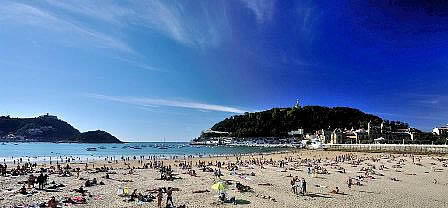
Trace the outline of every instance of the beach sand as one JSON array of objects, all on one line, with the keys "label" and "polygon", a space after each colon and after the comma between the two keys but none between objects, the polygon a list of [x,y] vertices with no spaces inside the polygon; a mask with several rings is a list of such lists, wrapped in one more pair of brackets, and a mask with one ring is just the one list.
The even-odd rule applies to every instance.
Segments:
[{"label": "beach sand", "polygon": [[[253,207],[261,208],[282,207],[448,207],[448,168],[444,166],[448,161],[444,161],[448,156],[374,153],[352,153],[331,151],[301,150],[296,152],[276,154],[248,156],[242,156],[241,161],[258,159],[278,161],[289,159],[284,168],[278,167],[278,163],[263,165],[263,169],[258,165],[240,165],[234,174],[222,167],[223,179],[233,181],[227,191],[228,195],[236,199],[237,205],[227,203],[223,204],[218,204],[218,191],[211,189],[212,185],[219,181],[213,172],[204,172],[198,168],[193,167],[198,177],[182,174],[188,171],[175,166],[180,160],[165,160],[163,165],[171,165],[177,177],[183,178],[172,181],[154,180],[161,177],[158,169],[136,169],[132,175],[121,160],[118,164],[102,161],[90,162],[88,166],[91,171],[84,171],[86,165],[70,163],[70,167],[81,167],[80,178],[89,179],[97,178],[98,182],[102,181],[106,184],[85,188],[92,196],[85,196],[88,204],[80,205],[70,205],[70,207],[157,207],[157,201],[139,204],[135,202],[125,202],[126,197],[117,196],[117,189],[127,187],[131,192],[135,189],[144,194],[148,194],[145,190],[161,187],[172,187],[180,189],[173,192],[174,205],[178,206],[184,204],[188,207]],[[72,190],[84,185],[85,181],[78,178],[75,172],[72,177],[60,177],[56,174],[49,175],[49,182],[55,181],[57,185],[61,183],[66,187],[59,188],[60,192],[50,192],[40,191],[30,196],[14,193],[23,186],[17,183],[28,180],[28,175],[13,177],[0,177],[0,207],[13,207],[19,205],[46,202],[54,195],[58,201],[65,197],[81,196]],[[305,179],[307,183],[307,193],[303,196],[294,194],[291,189],[290,180],[290,175]],[[224,162],[236,162],[236,157],[214,157],[210,158],[195,158],[186,160],[194,165],[197,161]],[[305,159],[310,159],[314,164],[326,169],[329,174],[308,174]],[[91,173],[93,165],[97,167],[105,166],[114,168],[115,174],[109,174],[111,179],[103,178],[107,173]],[[335,162],[335,157],[349,154],[361,161],[358,165],[353,165],[353,161]],[[362,186],[356,185],[348,188],[347,181],[350,177],[368,176],[361,181]],[[239,193],[235,186],[236,181],[253,188],[252,192]],[[130,166],[142,167],[137,161],[130,161]],[[329,193],[338,186],[341,193],[337,194]],[[196,190],[206,190],[211,191],[204,193],[191,193]],[[367,176],[361,168],[366,168],[371,170]],[[164,208],[166,201],[166,194],[162,204]],[[345,168],[345,173],[341,173],[341,168]],[[384,165],[384,169],[380,170],[380,165]],[[258,185],[268,183],[272,185]],[[415,165],[412,157],[415,157]],[[379,159],[374,161],[370,158]]]}]

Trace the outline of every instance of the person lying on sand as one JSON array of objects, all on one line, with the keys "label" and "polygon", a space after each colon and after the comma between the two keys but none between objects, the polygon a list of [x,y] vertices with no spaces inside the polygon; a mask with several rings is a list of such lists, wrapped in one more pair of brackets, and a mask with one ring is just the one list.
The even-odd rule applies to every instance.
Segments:
[{"label": "person lying on sand", "polygon": [[340,194],[340,192],[339,187],[336,187],[335,189],[330,192],[330,193],[335,194]]},{"label": "person lying on sand", "polygon": [[236,184],[236,188],[237,188],[239,192],[248,192],[252,191],[252,188],[249,186],[242,185],[241,183],[237,182]]},{"label": "person lying on sand", "polygon": [[89,187],[97,185],[98,183],[96,178],[93,178],[93,180],[87,180],[85,183],[85,187]]},{"label": "person lying on sand", "polygon": [[49,189],[55,189],[65,187],[65,185],[61,184],[56,185],[56,184],[53,185],[46,188]]},{"label": "person lying on sand", "polygon": [[69,198],[69,197],[62,201],[63,203],[76,204],[87,204],[87,202],[85,198],[83,197],[81,197],[77,196],[79,197],[75,197]]},{"label": "person lying on sand", "polygon": [[19,189],[18,193],[25,195],[29,194],[28,193],[26,189],[25,185],[23,185],[22,188]]},{"label": "person lying on sand", "polygon": [[208,190],[199,190],[195,191],[192,191],[192,193],[206,193],[211,191]]},{"label": "person lying on sand", "polygon": [[231,197],[230,199],[227,199],[227,197],[225,193],[223,192],[221,192],[218,198],[219,202],[222,203],[231,203],[236,205],[236,202],[235,197]]},{"label": "person lying on sand", "polygon": [[71,190],[78,193],[82,193],[80,194],[84,195],[87,193],[88,193],[88,191],[83,189],[83,186],[82,186],[78,189]]},{"label": "person lying on sand", "polygon": [[188,171],[188,173],[189,175],[194,177],[198,177],[195,171],[195,170],[192,169]]}]

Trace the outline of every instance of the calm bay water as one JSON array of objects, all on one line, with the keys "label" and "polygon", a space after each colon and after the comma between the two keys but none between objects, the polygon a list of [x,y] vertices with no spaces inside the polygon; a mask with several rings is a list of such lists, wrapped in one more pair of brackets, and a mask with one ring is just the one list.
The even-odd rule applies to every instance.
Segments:
[{"label": "calm bay water", "polygon": [[[51,156],[53,161],[59,158],[72,157],[80,158],[84,160],[87,158],[92,160],[101,159],[107,156],[114,156],[118,159],[122,156],[147,156],[151,155],[162,156],[187,156],[191,155],[196,156],[246,154],[253,153],[262,153],[285,150],[281,148],[257,147],[234,147],[218,146],[214,147],[202,146],[191,146],[187,143],[177,142],[168,142],[164,144],[156,142],[142,142],[140,143],[110,144],[88,144],[66,143],[8,143],[0,144],[0,162],[10,162],[22,157],[24,161],[49,161]],[[87,151],[87,148],[96,148],[96,151]],[[159,149],[159,147],[163,145],[169,149]]]}]

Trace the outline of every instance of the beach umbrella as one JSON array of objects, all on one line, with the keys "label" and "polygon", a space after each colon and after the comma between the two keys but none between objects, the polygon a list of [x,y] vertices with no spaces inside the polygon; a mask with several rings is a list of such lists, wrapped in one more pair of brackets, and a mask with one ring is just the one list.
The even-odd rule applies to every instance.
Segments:
[{"label": "beach umbrella", "polygon": [[216,190],[220,191],[225,190],[227,189],[227,185],[226,185],[221,182],[219,182],[213,185],[212,186],[211,188],[215,190]]}]

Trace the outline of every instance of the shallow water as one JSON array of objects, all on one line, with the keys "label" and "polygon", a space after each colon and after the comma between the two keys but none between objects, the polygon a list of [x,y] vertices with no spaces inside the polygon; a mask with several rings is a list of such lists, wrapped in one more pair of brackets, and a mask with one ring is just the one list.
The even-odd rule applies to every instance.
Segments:
[{"label": "shallow water", "polygon": [[[213,147],[203,146],[191,146],[187,143],[179,142],[168,142],[164,144],[159,142],[141,142],[137,143],[111,144],[89,144],[67,143],[8,143],[0,144],[0,162],[10,162],[22,157],[24,162],[29,161],[40,161],[59,160],[66,157],[72,157],[79,158],[83,160],[87,159],[98,160],[108,156],[115,156],[117,160],[122,156],[128,157],[131,156],[171,156],[175,155],[180,156],[191,156],[225,155],[259,153],[280,151],[285,149],[275,147],[235,147],[217,146]],[[158,146],[165,145],[169,149],[159,149]],[[96,151],[87,151],[87,148],[96,148]]]}]

